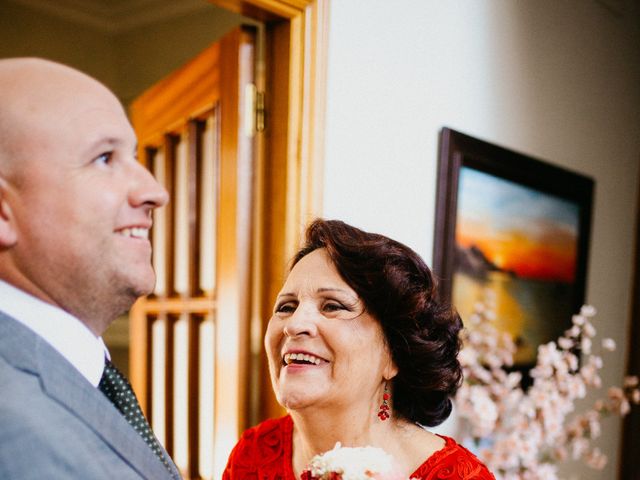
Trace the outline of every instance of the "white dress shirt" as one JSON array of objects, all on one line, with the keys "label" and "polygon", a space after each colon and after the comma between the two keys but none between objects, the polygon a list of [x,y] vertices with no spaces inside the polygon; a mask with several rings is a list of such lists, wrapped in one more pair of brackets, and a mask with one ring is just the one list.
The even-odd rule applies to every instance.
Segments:
[{"label": "white dress shirt", "polygon": [[96,337],[80,320],[63,310],[39,299],[0,280],[0,310],[32,330],[45,340],[80,372],[93,386],[97,387],[101,378],[105,363],[105,357],[110,358],[109,353],[101,337]]}]

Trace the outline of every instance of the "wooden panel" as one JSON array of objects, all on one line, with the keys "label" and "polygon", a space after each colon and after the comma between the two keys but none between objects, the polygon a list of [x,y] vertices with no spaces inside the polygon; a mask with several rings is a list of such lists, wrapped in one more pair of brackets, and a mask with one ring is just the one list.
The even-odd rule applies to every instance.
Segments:
[{"label": "wooden panel", "polygon": [[214,477],[214,463],[213,459],[215,422],[215,376],[214,369],[216,353],[215,346],[216,342],[215,325],[215,318],[213,312],[203,316],[199,328],[199,334],[198,338],[199,344],[199,397],[198,422],[199,428],[198,432],[199,436],[198,441],[199,473],[200,477],[208,479]]},{"label": "wooden panel", "polygon": [[[154,232],[163,232],[160,234],[152,234],[153,267],[156,274],[156,283],[154,291],[155,295],[162,296],[166,295],[168,288],[168,261],[169,251],[167,245],[167,208],[154,209],[153,218]],[[145,149],[146,153],[151,159],[152,166],[150,169],[158,182],[163,185],[166,185],[168,180],[167,174],[164,144],[157,149],[149,148]]]},{"label": "wooden panel", "polygon": [[167,334],[166,327],[166,321],[149,316],[149,323],[151,326],[151,364],[155,367],[151,372],[151,403],[149,419],[155,434],[159,441],[165,446],[167,437],[165,421],[167,412],[165,399],[167,395],[167,387],[165,379],[165,373],[168,361],[165,347]]},{"label": "wooden panel", "polygon": [[[193,119],[188,122],[187,131],[188,153],[188,169],[187,182],[189,195],[188,200],[189,252],[190,250],[190,258],[188,274],[189,292],[190,297],[199,296],[203,293],[199,286],[200,256],[201,252],[200,243],[200,227],[202,220],[199,215],[200,211],[201,192],[199,179],[202,173],[202,134],[204,123],[196,119]],[[215,197],[216,189],[211,192]]]},{"label": "wooden panel", "polygon": [[199,478],[200,474],[200,468],[199,463],[200,457],[199,453],[200,427],[199,421],[200,401],[200,377],[199,373],[202,367],[200,363],[200,324],[202,320],[201,316],[188,315],[188,362],[187,403],[187,437],[188,453],[186,474],[191,478]]},{"label": "wooden panel", "polygon": [[[173,421],[174,403],[174,347],[175,343],[174,338],[174,326],[180,317],[178,314],[172,313],[163,315],[160,317],[165,324],[164,348],[166,361],[164,373],[165,395],[164,399],[166,415],[164,419],[164,426],[166,438],[163,446],[172,457],[174,453],[174,425]],[[150,368],[155,368],[152,364]]]},{"label": "wooden panel", "polygon": [[202,166],[199,189],[202,193],[201,198],[199,216],[201,223],[199,234],[199,273],[198,284],[201,291],[208,295],[212,295],[216,285],[216,267],[215,258],[217,233],[216,229],[218,209],[217,204],[217,193],[219,189],[218,179],[219,175],[219,135],[218,112],[217,107],[207,119],[202,134]]},{"label": "wooden panel", "polygon": [[189,314],[182,313],[174,325],[173,386],[173,413],[172,417],[173,433],[173,449],[172,456],[174,461],[180,470],[188,475],[189,459],[189,424],[188,420],[189,410]]},{"label": "wooden panel", "polygon": [[175,164],[175,194],[173,198],[173,218],[175,245],[173,250],[174,256],[174,278],[173,289],[177,294],[187,297],[190,292],[190,277],[189,272],[192,264],[190,244],[191,223],[190,218],[190,192],[189,177],[188,140],[184,134],[177,138],[174,144]]},{"label": "wooden panel", "polygon": [[184,124],[186,120],[209,108],[219,100],[219,61],[220,53],[219,46],[216,42],[186,65],[148,90],[133,102],[131,112],[139,142],[144,143],[157,143],[160,136],[168,130],[174,129],[177,124]]},{"label": "wooden panel", "polygon": [[[165,264],[167,269],[166,274],[166,284],[165,295],[171,295],[175,293],[174,289],[175,279],[174,259],[175,253],[175,229],[174,227],[175,217],[171,203],[164,208],[166,220],[163,231],[153,228],[154,235],[160,235],[164,232],[166,248],[166,253]],[[177,136],[170,134],[164,134],[161,139],[162,148],[164,152],[165,172],[166,176],[164,186],[168,193],[170,199],[174,199],[176,194],[175,185],[175,144],[177,140]]]}]

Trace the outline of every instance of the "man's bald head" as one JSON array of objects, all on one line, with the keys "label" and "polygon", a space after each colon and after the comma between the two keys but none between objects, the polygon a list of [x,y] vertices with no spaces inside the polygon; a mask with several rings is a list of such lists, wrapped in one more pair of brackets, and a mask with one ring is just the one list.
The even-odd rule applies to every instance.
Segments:
[{"label": "man's bald head", "polygon": [[117,98],[102,84],[88,75],[65,65],[39,58],[10,58],[0,60],[0,133],[0,177],[18,179],[21,168],[16,168],[28,153],[29,147],[35,147],[33,131],[43,125],[42,118],[50,118],[52,111],[60,121],[64,121],[64,117],[70,98],[80,102],[86,95],[94,99],[96,95],[110,98],[119,105]]}]

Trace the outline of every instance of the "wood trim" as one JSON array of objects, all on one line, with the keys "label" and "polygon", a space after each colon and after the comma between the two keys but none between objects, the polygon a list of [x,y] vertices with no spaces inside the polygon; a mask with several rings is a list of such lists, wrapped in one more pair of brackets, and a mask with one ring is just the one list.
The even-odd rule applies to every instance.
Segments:
[{"label": "wood trim", "polygon": [[316,0],[209,0],[210,2],[228,10],[265,22],[289,19],[293,19],[304,13],[305,9],[313,4]]},{"label": "wood trim", "polygon": [[200,471],[199,464],[199,404],[200,396],[199,373],[200,368],[199,361],[200,348],[199,341],[199,327],[203,317],[189,314],[188,319],[188,370],[189,372],[188,385],[187,413],[188,417],[188,453],[186,478],[200,479],[199,473]]},{"label": "wood trim", "polygon": [[164,374],[165,394],[165,429],[165,441],[164,446],[169,455],[173,457],[174,451],[174,398],[175,394],[174,385],[175,344],[174,327],[175,323],[180,319],[179,314],[167,314],[159,318],[165,323],[165,340],[164,349],[166,357],[166,366]]},{"label": "wood trim", "polygon": [[208,0],[212,4],[261,20],[267,15],[266,28],[271,55],[267,65],[270,89],[267,93],[268,137],[270,156],[266,162],[271,167],[276,155],[284,164],[287,182],[284,214],[285,248],[287,258],[293,254],[299,243],[299,236],[309,219],[320,214],[322,197],[321,173],[324,150],[325,92],[328,36],[329,0]]},{"label": "wood trim", "polygon": [[188,123],[187,127],[188,151],[188,168],[189,210],[189,252],[191,252],[193,262],[189,262],[189,297],[200,296],[204,294],[199,287],[200,251],[200,223],[198,222],[200,207],[201,191],[198,180],[200,177],[199,165],[197,160],[201,155],[201,141],[202,123],[192,119]]},{"label": "wood trim", "polygon": [[[174,295],[175,277],[175,256],[174,251],[176,239],[175,238],[175,223],[174,202],[164,207],[166,211],[166,217],[165,228],[166,240],[165,263],[166,276],[165,295]],[[165,186],[170,198],[175,198],[176,191],[175,182],[175,149],[176,137],[172,135],[164,135],[162,139],[164,151],[165,171]],[[134,345],[132,342],[132,349]]]},{"label": "wood trim", "polygon": [[[631,315],[627,345],[627,375],[637,375],[640,370],[640,351],[637,347],[640,343],[640,190],[637,197],[634,264],[632,295]],[[637,405],[633,405],[631,411],[623,421],[622,442],[619,459],[619,479],[625,479],[640,480],[640,466],[637,460],[640,456],[640,409]]]},{"label": "wood trim", "polygon": [[[254,270],[260,271],[260,292],[255,294],[262,325],[260,336],[264,334],[271,313],[272,303],[285,277],[288,262],[298,247],[304,227],[313,217],[320,215],[322,198],[322,178],[324,147],[325,95],[328,36],[329,0],[208,0],[219,6],[265,22],[267,41],[266,61],[267,88],[266,93],[267,123],[265,138],[264,166],[257,191],[268,201],[260,207],[256,227],[261,234],[261,254],[254,253],[254,262],[261,262]],[[279,415],[282,411],[273,394],[263,352],[259,377],[260,393],[258,420]]]}]

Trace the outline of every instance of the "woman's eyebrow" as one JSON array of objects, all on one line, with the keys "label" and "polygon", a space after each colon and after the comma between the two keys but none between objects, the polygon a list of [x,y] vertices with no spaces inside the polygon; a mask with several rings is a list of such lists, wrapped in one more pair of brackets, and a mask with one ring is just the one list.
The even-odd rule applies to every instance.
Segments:
[{"label": "woman's eyebrow", "polygon": [[[355,295],[351,292],[347,290],[341,288],[333,287],[321,287],[316,290],[317,293],[334,292],[339,292],[350,296],[354,296]],[[278,298],[283,297],[294,297],[296,293],[290,292],[284,292],[280,294],[279,293]]]},{"label": "woman's eyebrow", "polygon": [[326,287],[322,287],[315,290],[320,293],[329,292],[340,292],[349,295],[353,295],[352,293],[344,289],[338,288]]}]

